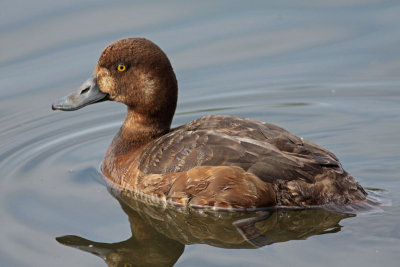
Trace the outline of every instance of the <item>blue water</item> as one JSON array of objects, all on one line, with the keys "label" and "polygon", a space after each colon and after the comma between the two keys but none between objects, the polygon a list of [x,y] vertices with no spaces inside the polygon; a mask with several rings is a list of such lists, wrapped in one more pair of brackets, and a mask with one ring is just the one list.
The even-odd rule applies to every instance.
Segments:
[{"label": "blue water", "polygon": [[[176,266],[322,266],[397,266],[400,261],[400,174],[400,137],[400,3],[396,1],[281,1],[274,3],[266,1],[155,1],[32,1],[3,1],[0,10],[0,189],[0,266],[106,266],[105,259],[86,252],[95,249],[109,256],[107,263],[142,263],[159,255],[176,255]],[[179,83],[179,101],[173,127],[207,114],[222,114],[242,116],[277,124],[334,152],[341,160],[344,167],[365,187],[383,189],[376,192],[384,204],[379,212],[370,212],[347,218],[326,217],[329,224],[314,221],[322,214],[272,213],[269,218],[300,218],[278,227],[304,224],[313,226],[302,233],[305,240],[280,232],[267,230],[264,222],[265,243],[257,248],[222,248],[200,239],[192,239],[186,246],[177,232],[166,233],[163,217],[152,223],[139,212],[126,212],[108,191],[98,172],[105,151],[124,118],[125,109],[121,104],[108,102],[90,106],[75,112],[53,112],[50,107],[53,101],[73,91],[92,73],[102,49],[112,41],[129,36],[143,36],[157,43],[168,55],[174,67]],[[56,238],[74,234],[68,246],[59,243]],[[185,231],[189,236],[201,229],[200,225]],[[139,242],[130,239],[135,226],[145,230],[132,234]],[[317,230],[322,225],[332,232],[324,234]],[[128,257],[116,248],[129,250]],[[184,229],[175,218],[177,229]],[[228,219],[213,222],[218,226]],[[146,253],[138,248],[150,248]],[[144,234],[155,234],[146,239]],[[174,253],[166,253],[174,248]]]}]

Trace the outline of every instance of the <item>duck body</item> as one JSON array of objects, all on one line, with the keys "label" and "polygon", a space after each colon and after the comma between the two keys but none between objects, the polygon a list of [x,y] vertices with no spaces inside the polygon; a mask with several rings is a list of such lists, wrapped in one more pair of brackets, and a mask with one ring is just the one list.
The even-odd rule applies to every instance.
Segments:
[{"label": "duck body", "polygon": [[123,190],[130,190],[159,201],[194,207],[210,207],[218,209],[249,209],[279,206],[301,207],[331,205],[345,205],[365,201],[367,194],[357,181],[344,170],[334,154],[311,142],[298,137],[275,125],[240,117],[213,115],[203,117],[176,128],[170,129],[172,118],[175,111],[177,96],[177,84],[175,75],[168,59],[158,46],[143,38],[128,38],[112,43],[103,52],[92,77],[82,85],[78,91],[53,104],[53,109],[74,110],[83,106],[108,99],[121,102],[129,106],[126,119],[108,149],[101,169],[110,184]]},{"label": "duck body", "polygon": [[197,207],[202,206],[233,209],[244,209],[277,206],[318,206],[331,203],[346,204],[364,200],[366,194],[362,187],[344,170],[335,155],[319,146],[295,135],[275,125],[239,117],[210,115],[198,119],[177,128],[147,143],[137,147],[133,144],[121,154],[117,144],[123,143],[120,132],[115,138],[106,154],[102,170],[112,183],[122,189],[135,191],[170,202]]}]

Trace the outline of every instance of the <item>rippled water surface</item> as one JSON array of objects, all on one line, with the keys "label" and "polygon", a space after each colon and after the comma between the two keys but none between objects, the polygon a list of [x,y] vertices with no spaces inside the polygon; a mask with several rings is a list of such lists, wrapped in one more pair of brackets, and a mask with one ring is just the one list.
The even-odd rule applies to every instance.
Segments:
[{"label": "rippled water surface", "polygon": [[[111,266],[155,265],[198,266],[397,266],[400,261],[400,175],[398,169],[400,165],[400,3],[396,1],[354,0],[344,1],[255,1],[251,3],[240,1],[89,1],[3,1],[0,13],[0,224],[0,266],[103,266],[106,262]],[[54,100],[76,89],[92,72],[102,49],[110,42],[126,36],[144,36],[156,42],[169,56],[179,80],[179,105],[172,125],[176,126],[207,114],[237,115],[274,123],[332,150],[341,160],[345,168],[364,186],[374,191],[383,203],[382,211],[346,216],[319,210],[309,211],[270,211],[248,214],[181,214],[173,210],[161,210],[108,191],[98,171],[107,146],[124,119],[125,108],[118,103],[104,102],[73,112],[53,112],[49,107]]]}]

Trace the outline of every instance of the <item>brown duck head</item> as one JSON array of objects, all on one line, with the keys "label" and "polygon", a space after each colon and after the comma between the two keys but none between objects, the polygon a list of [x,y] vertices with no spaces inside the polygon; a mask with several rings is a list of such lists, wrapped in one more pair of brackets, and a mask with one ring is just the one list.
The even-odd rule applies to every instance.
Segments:
[{"label": "brown duck head", "polygon": [[176,108],[177,96],[177,81],[172,67],[169,60],[164,52],[156,45],[152,42],[144,38],[125,38],[112,43],[106,47],[102,53],[92,76],[86,81],[81,86],[77,91],[61,99],[52,105],[53,110],[61,110],[70,111],[79,109],[85,106],[107,100],[122,102],[128,107],[128,112],[135,115],[139,119],[155,123],[159,128],[169,129]]}]

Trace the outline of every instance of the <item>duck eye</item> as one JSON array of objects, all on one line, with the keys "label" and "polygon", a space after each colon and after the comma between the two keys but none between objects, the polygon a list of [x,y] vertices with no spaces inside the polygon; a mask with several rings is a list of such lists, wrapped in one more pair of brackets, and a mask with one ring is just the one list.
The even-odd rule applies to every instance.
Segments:
[{"label": "duck eye", "polygon": [[117,70],[120,72],[122,72],[126,70],[126,65],[122,64],[120,64],[117,66]]}]

